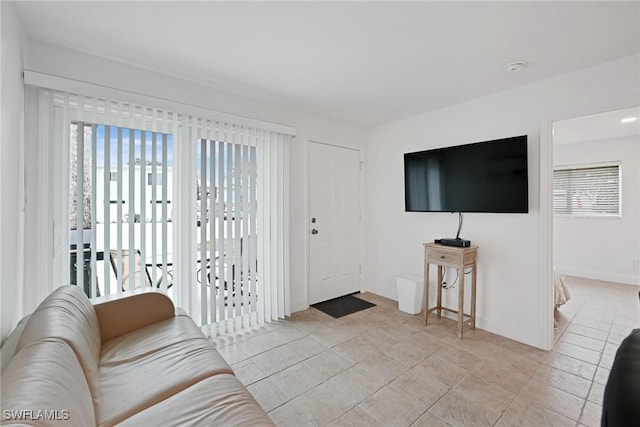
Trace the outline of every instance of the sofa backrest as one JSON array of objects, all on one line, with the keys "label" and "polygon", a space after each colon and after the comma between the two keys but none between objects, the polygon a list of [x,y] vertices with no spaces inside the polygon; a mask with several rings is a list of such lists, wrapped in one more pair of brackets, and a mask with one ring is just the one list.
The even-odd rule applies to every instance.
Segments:
[{"label": "sofa backrest", "polygon": [[57,339],[45,339],[27,345],[18,352],[3,372],[1,397],[2,407],[2,424],[17,424],[51,426],[63,425],[86,426],[94,426],[96,417],[91,395],[89,390],[84,371],[72,348],[64,341]]},{"label": "sofa backrest", "polygon": [[40,341],[54,339],[60,340],[66,343],[75,354],[83,370],[92,397],[94,409],[98,413],[99,397],[99,377],[98,364],[101,347],[100,327],[93,306],[81,288],[69,285],[59,287],[44,300],[32,314],[23,331],[17,346],[18,353],[27,346]]}]

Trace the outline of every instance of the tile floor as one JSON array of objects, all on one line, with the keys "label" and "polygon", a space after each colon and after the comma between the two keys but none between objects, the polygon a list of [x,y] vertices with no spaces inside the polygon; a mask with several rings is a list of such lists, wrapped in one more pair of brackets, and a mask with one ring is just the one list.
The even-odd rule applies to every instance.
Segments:
[{"label": "tile floor", "polygon": [[398,311],[396,302],[373,294],[359,295],[378,306],[338,319],[334,319],[312,308],[292,315],[291,319],[264,326],[254,330],[216,338],[214,342],[225,359],[278,426],[537,426],[599,426],[604,386],[618,345],[633,328],[640,326],[638,287],[567,277],[572,299],[556,313],[555,349],[549,353],[479,330],[466,332],[463,340],[456,339],[456,322],[447,319],[437,320],[425,327],[421,316],[412,316]]}]

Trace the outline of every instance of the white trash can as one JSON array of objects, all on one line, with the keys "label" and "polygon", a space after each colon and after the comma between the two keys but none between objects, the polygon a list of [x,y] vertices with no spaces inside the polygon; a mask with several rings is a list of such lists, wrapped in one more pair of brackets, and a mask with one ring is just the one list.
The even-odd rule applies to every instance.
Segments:
[{"label": "white trash can", "polygon": [[413,275],[396,276],[398,300],[399,309],[404,312],[411,314],[418,314],[421,312],[423,305],[424,289],[423,278]]}]

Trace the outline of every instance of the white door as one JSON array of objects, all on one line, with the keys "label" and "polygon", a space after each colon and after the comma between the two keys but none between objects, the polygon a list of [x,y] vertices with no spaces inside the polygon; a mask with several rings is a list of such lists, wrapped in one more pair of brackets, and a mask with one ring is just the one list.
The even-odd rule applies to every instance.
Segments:
[{"label": "white door", "polygon": [[310,235],[310,305],[359,291],[360,285],[360,152],[357,150],[311,142],[310,147],[310,214],[308,228]]}]

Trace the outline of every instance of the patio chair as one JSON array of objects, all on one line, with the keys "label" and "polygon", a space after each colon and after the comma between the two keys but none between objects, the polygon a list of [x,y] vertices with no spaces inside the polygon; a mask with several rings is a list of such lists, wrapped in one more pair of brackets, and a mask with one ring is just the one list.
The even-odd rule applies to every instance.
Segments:
[{"label": "patio chair", "polygon": [[[129,269],[130,265],[129,252],[128,250],[121,250],[122,255],[121,264],[122,265],[118,266],[118,252],[114,250],[110,250],[110,259],[116,278],[120,275],[122,282],[122,290],[124,291],[130,289],[130,273]],[[148,287],[152,287],[152,282],[149,274],[146,268],[143,268],[140,251],[136,249],[133,254],[134,260],[133,282],[135,288]]]},{"label": "patio chair", "polygon": [[[233,301],[236,297],[236,291],[242,297],[245,291],[244,286],[245,281],[243,280],[244,276],[241,264],[237,270],[236,268],[236,264],[230,264],[231,275],[226,277],[226,279],[222,283],[222,290],[220,284],[220,279],[217,274],[213,274],[213,282],[211,270],[212,265],[210,261],[206,267],[208,271],[207,276],[209,284],[215,283],[215,292],[217,296],[222,291],[224,294],[225,306],[228,305],[229,296]],[[240,253],[242,256],[243,250],[243,245],[244,237],[240,237]],[[235,284],[239,284],[238,289],[233,286],[232,292],[229,292],[229,283]],[[220,257],[216,256],[214,259],[218,261]],[[225,271],[228,271],[228,267],[225,264]],[[250,275],[248,273],[246,279],[249,279]],[[257,268],[257,259],[256,261],[256,270]],[[235,306],[235,301],[232,305]],[[240,304],[243,305],[242,301]]]}]

